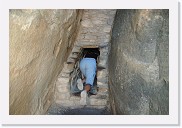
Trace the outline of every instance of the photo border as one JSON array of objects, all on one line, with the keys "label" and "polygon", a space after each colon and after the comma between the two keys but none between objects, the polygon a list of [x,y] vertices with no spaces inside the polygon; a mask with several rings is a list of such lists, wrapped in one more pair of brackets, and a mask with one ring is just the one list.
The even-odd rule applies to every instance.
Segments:
[{"label": "photo border", "polygon": [[[54,0],[54,3],[50,0],[42,0],[34,1],[36,0],[20,1],[6,0],[6,4],[1,1],[0,8],[0,20],[1,18],[0,27],[0,58],[2,59],[0,63],[0,72],[1,70],[0,79],[0,85],[1,117],[1,121],[3,125],[28,125],[32,124],[47,125],[107,125],[179,125],[179,90],[179,54],[178,41],[181,37],[178,37],[179,32],[178,25],[178,1],[174,0],[166,0],[168,1],[160,0],[140,0],[140,2],[136,0],[129,0],[125,1],[121,0],[112,0],[108,1],[100,0],[67,0],[63,1],[59,0]],[[169,9],[169,115],[98,115],[50,115],[9,115],[9,9]],[[91,120],[96,124],[91,124],[90,121]]]}]

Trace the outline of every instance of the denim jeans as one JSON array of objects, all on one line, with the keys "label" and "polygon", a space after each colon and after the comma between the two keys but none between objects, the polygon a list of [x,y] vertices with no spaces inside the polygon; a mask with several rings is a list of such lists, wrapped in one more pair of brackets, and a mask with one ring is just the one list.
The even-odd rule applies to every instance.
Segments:
[{"label": "denim jeans", "polygon": [[93,58],[83,58],[80,62],[80,69],[82,73],[86,79],[86,84],[91,84],[89,85],[93,86],[94,80],[96,73],[96,60]]}]

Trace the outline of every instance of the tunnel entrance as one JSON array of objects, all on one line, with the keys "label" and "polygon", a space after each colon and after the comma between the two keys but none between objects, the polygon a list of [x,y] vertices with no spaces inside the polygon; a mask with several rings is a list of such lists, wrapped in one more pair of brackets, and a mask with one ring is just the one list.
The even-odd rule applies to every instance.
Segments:
[{"label": "tunnel entrance", "polygon": [[[75,46],[69,56],[67,62],[64,66],[63,69],[58,77],[58,79],[56,83],[55,97],[55,101],[54,105],[52,105],[48,111],[48,114],[60,114],[65,115],[74,114],[83,115],[85,114],[90,115],[94,115],[94,113],[98,113],[96,115],[102,114],[100,115],[109,114],[110,114],[109,96],[108,89],[108,78],[107,80],[108,75],[107,71],[107,67],[101,66],[104,68],[100,68],[99,65],[103,65],[104,61],[103,57],[107,56],[107,54],[104,54],[108,48],[109,47],[100,47],[96,45],[85,45],[81,47],[79,47]],[[97,90],[97,94],[96,95],[88,94],[89,98],[89,102],[86,106],[82,106],[79,101],[80,101],[80,94],[82,90],[79,90],[77,86],[77,80],[81,78],[82,78],[82,74],[80,70],[79,66],[81,59],[85,57],[85,53],[92,52],[99,51],[99,55],[97,58],[97,69],[95,77],[93,87],[94,85],[95,90]],[[54,111],[57,110],[56,112]]]},{"label": "tunnel entrance", "polygon": [[[115,14],[117,10],[102,10],[104,11],[96,10],[88,10],[84,12],[80,25],[79,34],[73,47],[71,52],[68,57],[64,65],[62,70],[58,76],[55,87],[55,100],[54,98],[55,103],[51,105],[51,106],[48,112],[52,113],[63,114],[75,113],[75,112],[79,115],[84,115],[85,113],[89,115],[96,113],[101,115],[107,112],[107,113],[111,114],[110,109],[108,79],[108,64],[109,44],[111,37],[111,32]],[[81,73],[79,67],[80,60],[83,58],[83,52],[90,50],[100,50],[100,55],[97,60],[97,71],[94,83],[95,90],[97,90],[97,95],[89,95],[89,103],[85,106],[81,105],[80,102],[81,97],[80,96],[80,91],[76,86],[78,78],[81,78]],[[97,14],[97,16],[93,16],[93,12]],[[88,25],[87,23],[93,23],[93,25]],[[56,112],[51,112],[51,110],[56,110]]]}]

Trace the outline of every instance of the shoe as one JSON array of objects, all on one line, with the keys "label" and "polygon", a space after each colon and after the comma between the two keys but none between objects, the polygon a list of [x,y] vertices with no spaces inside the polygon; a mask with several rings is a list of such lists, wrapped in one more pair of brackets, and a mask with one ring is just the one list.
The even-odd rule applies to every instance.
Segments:
[{"label": "shoe", "polygon": [[78,79],[77,82],[77,86],[79,90],[83,90],[83,84],[81,79]]},{"label": "shoe", "polygon": [[88,95],[86,90],[83,90],[81,93],[81,97],[80,104],[83,105],[87,105],[88,103]]},{"label": "shoe", "polygon": [[92,85],[91,88],[89,92],[90,94],[95,95],[97,94],[97,89],[95,89]]}]

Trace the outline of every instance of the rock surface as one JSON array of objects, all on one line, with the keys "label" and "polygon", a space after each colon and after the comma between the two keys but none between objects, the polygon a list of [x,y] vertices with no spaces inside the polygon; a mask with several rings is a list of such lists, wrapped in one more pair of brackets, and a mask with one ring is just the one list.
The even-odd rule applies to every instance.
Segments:
[{"label": "rock surface", "polygon": [[110,91],[113,111],[117,114],[136,115],[143,114],[148,115],[148,114],[152,115],[157,114],[161,115],[165,115],[169,114],[169,56],[169,14],[168,10],[118,10],[115,19],[112,33],[111,46],[109,57],[109,68],[109,77]]},{"label": "rock surface", "polygon": [[52,102],[53,101],[55,80],[63,67],[63,63],[67,58],[74,44],[78,32],[77,32],[80,25],[80,20],[82,16],[83,10],[66,10],[10,10],[10,61],[10,101],[9,103],[10,107],[9,114],[40,114],[45,113]]}]

